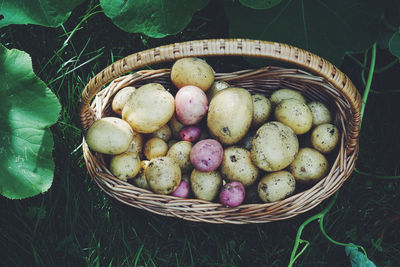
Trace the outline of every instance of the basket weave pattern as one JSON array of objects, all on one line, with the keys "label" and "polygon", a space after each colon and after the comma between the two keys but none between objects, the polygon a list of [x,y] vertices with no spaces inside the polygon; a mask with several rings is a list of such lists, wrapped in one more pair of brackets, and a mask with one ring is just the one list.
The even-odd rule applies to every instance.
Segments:
[{"label": "basket weave pattern", "polygon": [[[85,132],[95,119],[111,115],[111,103],[113,95],[120,89],[128,85],[137,87],[148,82],[159,82],[167,88],[173,88],[170,78],[170,69],[143,70],[124,76],[127,72],[152,64],[171,61],[184,57],[224,56],[228,55],[247,56],[275,59],[291,63],[312,72],[312,74],[302,70],[273,67],[267,67],[230,73],[216,73],[216,79],[227,81],[230,85],[245,88],[251,92],[269,95],[278,88],[289,88],[301,92],[309,101],[318,100],[329,106],[335,115],[334,122],[342,134],[337,154],[333,159],[330,171],[326,177],[310,188],[295,194],[281,201],[258,204],[246,204],[233,208],[227,208],[218,203],[209,202],[198,199],[184,199],[168,195],[159,195],[115,178],[108,169],[103,156],[90,150],[83,138],[83,152],[89,174],[102,190],[125,204],[161,215],[175,217],[198,222],[239,224],[262,223],[286,219],[310,210],[337,191],[351,174],[358,154],[358,142],[361,98],[353,84],[346,76],[330,63],[311,53],[288,45],[261,41],[234,39],[221,39],[217,40],[205,40],[174,44],[140,52],[129,56],[111,65],[95,76],[87,85],[82,93],[80,114],[82,123],[82,128]],[[111,82],[105,89],[101,88]]]}]

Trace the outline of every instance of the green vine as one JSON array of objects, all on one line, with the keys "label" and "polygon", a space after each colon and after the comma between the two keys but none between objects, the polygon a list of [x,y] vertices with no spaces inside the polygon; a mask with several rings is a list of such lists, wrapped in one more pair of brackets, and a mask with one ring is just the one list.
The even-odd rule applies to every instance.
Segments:
[{"label": "green vine", "polygon": [[[346,243],[339,242],[330,237],[327,233],[324,228],[324,217],[330,210],[333,206],[336,201],[338,194],[337,190],[333,198],[325,209],[319,213],[311,217],[301,224],[298,230],[296,237],[295,243],[293,248],[288,266],[291,267],[297,259],[306,249],[310,244],[308,240],[301,239],[301,235],[304,228],[313,221],[318,220],[320,229],[322,234],[331,242],[336,245],[348,247],[356,247],[361,249],[366,256],[368,255],[365,250],[362,246]],[[297,251],[301,243],[306,243],[298,254]]]},{"label": "green vine", "polygon": [[371,61],[369,71],[368,78],[366,82],[365,89],[363,94],[362,103],[360,114],[361,118],[360,119],[360,130],[362,125],[364,113],[367,101],[371,87],[373,77],[375,68],[376,58],[376,47],[377,47],[376,43],[374,43],[372,49]]},{"label": "green vine", "polygon": [[[363,64],[357,60],[357,62],[362,65],[363,69],[362,74],[362,79],[365,86],[365,89],[363,95],[363,101],[360,114],[361,118],[360,129],[362,124],[367,100],[370,92],[372,91],[371,88],[372,81],[374,73],[378,73],[375,71],[376,55],[376,43],[375,43],[372,48],[371,60],[368,77],[366,81],[365,78],[365,72],[368,68],[367,67],[367,57],[368,51],[365,52],[364,57],[364,62]],[[354,171],[358,174],[365,176],[373,177],[379,179],[399,179],[400,177],[400,176],[392,176],[380,175],[366,172],[358,170],[355,166]],[[387,69],[391,67],[393,62],[398,62],[398,58],[396,60],[382,68],[380,69]],[[390,92],[400,92],[397,90],[393,90]]]},{"label": "green vine", "polygon": [[[339,242],[333,239],[329,236],[325,230],[324,225],[324,220],[325,216],[330,210],[333,206],[336,201],[338,194],[337,190],[333,198],[325,209],[313,216],[308,219],[303,223],[302,223],[298,229],[294,245],[288,266],[291,267],[298,258],[306,249],[310,245],[309,241],[301,239],[301,235],[305,227],[310,223],[316,220],[318,220],[321,233],[332,243],[336,245],[348,247],[356,247],[361,249],[367,258],[367,254],[365,250],[362,246],[346,243]],[[376,54],[376,50],[377,46],[375,42],[372,47],[371,57],[371,61],[367,80],[365,82],[365,88],[362,99],[362,105],[360,115],[361,117],[360,130],[363,119],[363,117],[367,101],[371,88],[372,80],[375,72]],[[368,50],[364,54],[363,74],[367,68],[365,68],[368,57]],[[305,243],[301,250],[297,252],[301,243]],[[361,64],[358,60],[355,61]]]}]

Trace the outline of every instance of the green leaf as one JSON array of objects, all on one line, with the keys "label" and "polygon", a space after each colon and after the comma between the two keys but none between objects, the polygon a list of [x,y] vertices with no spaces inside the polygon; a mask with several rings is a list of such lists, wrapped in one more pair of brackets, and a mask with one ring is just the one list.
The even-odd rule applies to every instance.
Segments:
[{"label": "green leaf", "polygon": [[9,50],[0,44],[0,165],[0,194],[11,199],[19,199],[33,196],[48,190],[52,183],[54,170],[54,164],[52,156],[53,150],[53,138],[49,127],[57,121],[61,108],[57,98],[44,83],[33,72],[31,59],[27,53],[15,49]]},{"label": "green leaf", "polygon": [[238,37],[281,42],[296,46],[312,52],[330,61],[334,64],[340,65],[344,57],[346,51],[361,51],[369,47],[376,41],[379,31],[379,22],[387,1],[365,0],[292,0],[283,0],[278,6],[265,10],[256,10],[244,7],[237,2],[225,1],[225,6],[229,23],[231,37]]},{"label": "green leaf", "polygon": [[127,32],[136,33],[140,32],[152,37],[160,38],[169,35],[175,34],[183,30],[190,21],[194,13],[206,6],[209,0],[193,0],[189,1],[183,0],[156,0],[152,1],[142,0],[100,0],[101,5],[105,13],[113,22],[118,27]]},{"label": "green leaf", "polygon": [[376,265],[370,260],[369,260],[365,254],[359,251],[357,247],[351,246],[346,246],[345,248],[345,252],[348,257],[349,257],[350,261],[352,267],[376,267]]},{"label": "green leaf", "polygon": [[84,2],[84,0],[28,0],[0,0],[0,17],[2,18],[0,21],[0,28],[13,24],[32,24],[50,27],[56,27],[65,22],[70,15],[72,10],[80,4]]},{"label": "green leaf", "polygon": [[240,3],[245,6],[248,7],[261,10],[268,9],[277,5],[282,1],[280,0],[239,0]]},{"label": "green leaf", "polygon": [[400,59],[400,34],[399,32],[395,32],[389,40],[389,42],[388,44],[389,50],[392,54],[393,55]]}]

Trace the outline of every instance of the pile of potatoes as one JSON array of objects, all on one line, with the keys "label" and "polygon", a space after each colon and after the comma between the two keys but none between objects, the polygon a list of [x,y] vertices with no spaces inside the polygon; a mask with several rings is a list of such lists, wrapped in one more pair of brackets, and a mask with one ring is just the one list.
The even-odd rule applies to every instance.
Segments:
[{"label": "pile of potatoes", "polygon": [[339,141],[339,130],[332,122],[332,114],[325,104],[315,101],[308,103],[302,94],[291,89],[277,88],[269,97],[259,94],[252,94],[245,89],[231,86],[226,82],[214,79],[214,71],[204,60],[197,58],[185,58],[176,61],[171,68],[171,80],[178,92],[174,95],[160,83],[148,83],[137,88],[127,86],[116,93],[112,101],[113,117],[106,117],[96,120],[87,131],[86,140],[90,149],[99,153],[110,155],[109,168],[115,177],[158,194],[169,194],[184,198],[192,197],[208,201],[218,201],[226,206],[234,207],[244,203],[271,202],[281,200],[293,194],[299,185],[312,185],[326,176],[329,170],[327,155],[335,149]]}]

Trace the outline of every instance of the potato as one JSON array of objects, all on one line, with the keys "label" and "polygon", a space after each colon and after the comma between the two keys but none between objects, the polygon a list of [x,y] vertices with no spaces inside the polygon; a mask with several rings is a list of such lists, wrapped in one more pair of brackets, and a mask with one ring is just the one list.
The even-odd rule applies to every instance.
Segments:
[{"label": "potato", "polygon": [[170,194],[177,197],[186,198],[189,194],[190,190],[190,186],[188,182],[182,179],[180,184],[176,190]]},{"label": "potato", "polygon": [[187,85],[193,85],[198,87],[205,91],[211,86],[214,81],[214,72],[210,65],[203,60],[199,58],[183,58],[176,61],[173,65],[171,71],[171,80],[175,86],[179,89]]},{"label": "potato", "polygon": [[296,183],[295,179],[291,173],[287,171],[279,171],[277,172],[273,172],[268,174],[261,178],[260,182],[258,184],[258,194],[260,198],[263,202],[271,202],[278,201],[284,199],[290,195],[294,192],[296,187]]},{"label": "potato", "polygon": [[120,154],[112,156],[110,163],[110,170],[113,175],[120,179],[125,181],[128,179],[135,177],[138,173],[140,169],[140,159],[137,153],[131,152],[125,152]]},{"label": "potato", "polygon": [[231,87],[221,91],[214,96],[210,103],[207,119],[207,125],[211,135],[223,144],[229,145],[234,144],[241,140],[245,136],[249,129],[252,121],[253,113],[253,102],[250,94],[247,90],[242,88]]},{"label": "potato", "polygon": [[131,96],[126,103],[122,111],[122,118],[130,124],[134,131],[141,133],[151,133],[156,131],[159,129],[169,121],[174,113],[175,107],[174,102],[174,98],[161,84],[155,83],[148,83],[138,88]]},{"label": "potato", "polygon": [[307,104],[310,109],[312,114],[313,121],[313,125],[314,127],[325,123],[331,123],[332,119],[331,113],[330,112],[326,105],[318,101],[314,101]]},{"label": "potato", "polygon": [[188,141],[193,143],[199,139],[201,132],[201,130],[199,126],[187,126],[182,129],[180,133],[180,137],[182,141]]},{"label": "potato", "polygon": [[86,141],[90,149],[97,152],[105,154],[114,155],[119,154],[125,152],[128,148],[130,144],[133,139],[134,134],[132,129],[127,122],[119,118],[113,117],[105,117],[95,121],[89,128],[86,135]]},{"label": "potato", "polygon": [[248,187],[255,183],[255,182],[258,177],[259,169],[255,166],[251,160],[249,151],[245,149],[235,146],[226,148],[224,151],[223,158],[221,165],[221,173],[224,179],[231,181],[238,181],[242,183],[246,187]]},{"label": "potato", "polygon": [[146,169],[150,162],[149,160],[142,160],[140,163],[140,169],[138,175],[132,179],[131,180],[134,185],[140,188],[144,189],[151,190],[147,182],[144,171]]},{"label": "potato", "polygon": [[127,101],[136,89],[135,87],[128,86],[119,90],[115,95],[112,101],[112,109],[116,114],[121,115],[122,115],[122,110]]},{"label": "potato", "polygon": [[213,139],[205,139],[196,143],[192,148],[190,152],[190,160],[193,165],[196,169],[200,171],[207,172],[213,171],[219,167],[222,161],[223,155],[223,148],[221,144],[217,141]]},{"label": "potato", "polygon": [[163,156],[165,157],[158,157],[151,160],[145,170],[145,175],[148,184],[152,191],[158,194],[167,194],[171,193],[176,190],[179,185],[181,181],[181,170],[176,162],[171,158]]},{"label": "potato", "polygon": [[190,153],[192,149],[192,143],[191,143],[187,141],[180,141],[171,146],[167,153],[167,157],[169,157],[175,160],[178,164],[182,171],[182,173],[186,173],[191,171],[193,168],[193,166],[190,160]]},{"label": "potato", "polygon": [[288,126],[294,131],[296,135],[300,135],[306,133],[311,129],[312,125],[312,114],[308,106],[304,103],[303,103],[296,99],[285,99],[278,104],[275,109],[275,118],[279,121]]},{"label": "potato", "polygon": [[180,132],[185,126],[176,118],[176,114],[174,114],[168,123],[172,133],[172,136],[176,139],[180,139]]},{"label": "potato", "polygon": [[164,156],[166,155],[168,150],[168,146],[166,142],[159,138],[155,137],[153,137],[146,142],[144,146],[144,154],[147,159],[150,160],[154,158]]},{"label": "potato", "polygon": [[175,97],[175,103],[176,115],[179,121],[185,125],[193,125],[199,123],[206,114],[208,109],[208,100],[206,94],[200,88],[195,86],[188,85],[181,88],[177,93]]},{"label": "potato", "polygon": [[274,107],[278,104],[283,100],[285,99],[289,99],[293,98],[298,100],[303,103],[306,103],[306,100],[302,94],[294,90],[290,89],[278,89],[270,96],[270,100],[273,107]]},{"label": "potato", "polygon": [[325,123],[326,124],[321,124],[315,128],[312,132],[311,137],[311,143],[313,147],[322,153],[328,153],[332,151],[337,145],[339,140],[339,132],[338,128],[334,125],[333,124]]},{"label": "potato", "polygon": [[190,182],[192,191],[196,198],[208,201],[214,200],[218,194],[219,190],[222,185],[222,177],[218,171],[204,172],[199,171],[193,168],[190,178]]},{"label": "potato", "polygon": [[252,147],[250,153],[251,159],[256,166],[261,169],[267,171],[277,171],[286,168],[294,159],[299,149],[299,145],[297,137],[291,128],[277,121],[273,121],[266,123],[258,129],[252,143]]},{"label": "potato", "polygon": [[327,160],[323,154],[316,150],[312,148],[301,148],[298,153],[294,161],[290,164],[289,168],[291,173],[295,177],[296,181],[306,183],[314,183],[320,180],[328,173],[329,169],[328,170],[329,165]]},{"label": "potato", "polygon": [[233,181],[228,183],[223,186],[219,195],[220,200],[221,204],[222,204],[227,207],[235,207],[239,206],[243,202],[245,198],[246,192],[245,188],[241,182],[235,181]]},{"label": "potato", "polygon": [[267,121],[270,115],[272,109],[272,105],[269,99],[263,95],[259,94],[254,94],[256,95],[252,95],[253,107],[253,114],[251,127],[257,128]]},{"label": "potato", "polygon": [[215,95],[217,93],[222,90],[227,88],[231,86],[227,83],[227,82],[219,80],[218,81],[214,81],[214,82],[211,87],[207,90],[207,96],[209,103],[211,100]]},{"label": "potato", "polygon": [[129,146],[127,150],[127,152],[134,152],[138,154],[141,158],[143,156],[143,152],[144,140],[143,135],[135,132],[133,132],[133,139]]},{"label": "potato", "polygon": [[165,124],[159,129],[151,134],[152,137],[156,137],[161,139],[166,142],[168,142],[170,139],[172,135],[172,132],[168,124]]}]

